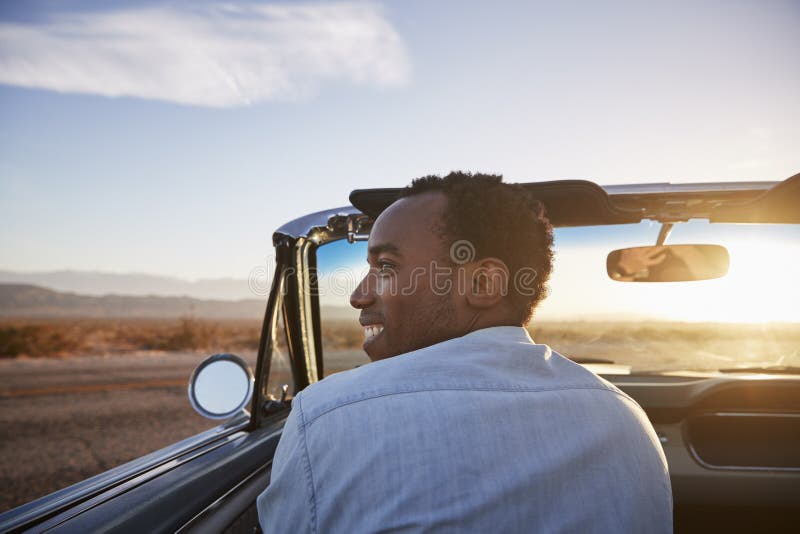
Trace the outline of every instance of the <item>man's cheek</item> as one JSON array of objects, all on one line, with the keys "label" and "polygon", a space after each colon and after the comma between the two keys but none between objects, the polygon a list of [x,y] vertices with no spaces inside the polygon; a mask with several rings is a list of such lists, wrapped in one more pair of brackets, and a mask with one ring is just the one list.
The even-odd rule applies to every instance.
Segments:
[{"label": "man's cheek", "polygon": [[386,277],[379,278],[376,285],[376,293],[383,298],[391,298],[398,295],[399,282],[396,276],[384,276]]}]

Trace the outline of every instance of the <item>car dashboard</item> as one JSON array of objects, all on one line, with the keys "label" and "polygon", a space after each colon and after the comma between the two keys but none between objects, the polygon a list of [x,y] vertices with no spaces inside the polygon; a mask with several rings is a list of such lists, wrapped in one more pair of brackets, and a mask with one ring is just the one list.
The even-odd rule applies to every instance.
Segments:
[{"label": "car dashboard", "polygon": [[636,400],[644,409],[653,425],[667,458],[673,491],[676,531],[702,531],[710,528],[740,531],[754,529],[789,529],[800,520],[800,377],[762,374],[732,375],[695,373],[696,376],[668,375],[608,375],[604,377]]}]

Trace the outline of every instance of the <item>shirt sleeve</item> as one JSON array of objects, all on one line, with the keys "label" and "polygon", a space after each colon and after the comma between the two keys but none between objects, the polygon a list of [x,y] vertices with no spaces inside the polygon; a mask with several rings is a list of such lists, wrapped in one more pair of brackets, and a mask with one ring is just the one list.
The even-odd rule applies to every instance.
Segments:
[{"label": "shirt sleeve", "polygon": [[292,409],[286,423],[273,460],[269,486],[257,499],[258,514],[261,527],[265,534],[278,533],[316,533],[316,508],[313,477],[307,448],[304,418],[299,394],[292,400]]}]

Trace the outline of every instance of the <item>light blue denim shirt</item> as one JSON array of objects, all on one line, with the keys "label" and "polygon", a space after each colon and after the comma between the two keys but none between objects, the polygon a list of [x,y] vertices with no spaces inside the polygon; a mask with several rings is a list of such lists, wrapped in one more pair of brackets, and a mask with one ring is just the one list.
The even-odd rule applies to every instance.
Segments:
[{"label": "light blue denim shirt", "polygon": [[260,522],[265,533],[462,532],[672,532],[672,496],[665,457],[650,422],[637,403],[605,380],[532,340],[522,327],[494,327],[328,377],[297,394],[273,462],[270,487],[257,499]]}]

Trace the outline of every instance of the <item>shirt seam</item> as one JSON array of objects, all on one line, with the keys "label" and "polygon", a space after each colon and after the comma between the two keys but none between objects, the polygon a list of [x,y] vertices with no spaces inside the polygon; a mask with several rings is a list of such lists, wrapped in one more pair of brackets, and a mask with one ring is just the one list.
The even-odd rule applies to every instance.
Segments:
[{"label": "shirt seam", "polygon": [[304,471],[306,476],[306,481],[309,488],[309,502],[311,510],[310,519],[312,533],[317,533],[317,519],[316,500],[313,477],[305,429],[309,426],[305,421],[305,415],[300,400],[299,396],[297,396],[294,403],[298,407],[299,423],[299,431],[303,446]]},{"label": "shirt seam", "polygon": [[378,398],[422,392],[441,391],[484,391],[509,392],[523,392],[527,393],[561,391],[572,390],[597,390],[604,391],[615,394],[625,399],[632,401],[638,406],[638,403],[629,396],[623,392],[600,385],[591,385],[581,386],[578,385],[574,386],[561,386],[529,388],[525,387],[472,387],[466,386],[460,387],[456,386],[442,387],[420,387],[377,394],[373,394],[360,398],[340,403],[317,414],[311,419],[306,422],[303,417],[303,424],[308,427],[321,417],[331,412],[343,407]]}]

